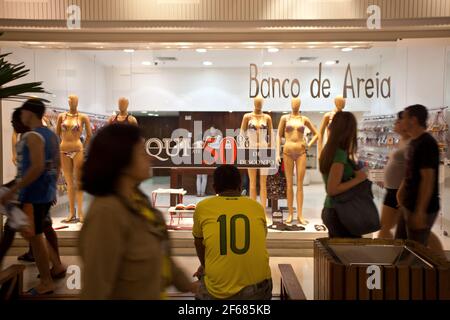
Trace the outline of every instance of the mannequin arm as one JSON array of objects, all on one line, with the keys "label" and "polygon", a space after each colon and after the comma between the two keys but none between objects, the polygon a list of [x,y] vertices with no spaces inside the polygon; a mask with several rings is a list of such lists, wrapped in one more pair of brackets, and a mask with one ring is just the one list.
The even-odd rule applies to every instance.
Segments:
[{"label": "mannequin arm", "polygon": [[310,142],[308,146],[309,148],[316,143],[317,140],[319,136],[319,134],[317,130],[313,124],[311,122],[309,118],[306,118],[305,124],[310,130],[314,135],[314,136]]},{"label": "mannequin arm", "polygon": [[[241,142],[244,142],[247,135],[247,131],[248,127],[249,118],[247,114],[245,114],[242,121],[240,129],[239,135],[241,138]],[[244,145],[245,147],[245,144]]]},{"label": "mannequin arm", "polygon": [[109,117],[108,122],[108,124],[112,124],[112,122],[114,118],[114,116],[110,116],[112,117]]},{"label": "mannequin arm", "polygon": [[138,124],[137,120],[134,116],[130,116],[130,123],[133,125],[138,126]]},{"label": "mannequin arm", "polygon": [[17,155],[16,148],[17,138],[17,134],[14,130],[13,132],[12,137],[12,161],[15,166],[17,166]]},{"label": "mannequin arm", "polygon": [[61,139],[61,134],[62,118],[62,114],[59,114],[57,119],[56,132],[57,136]]},{"label": "mannequin arm", "polygon": [[319,131],[318,142],[318,157],[320,158],[321,153],[323,149],[323,143],[325,131],[328,125],[329,121],[329,114],[325,115],[321,123]]},{"label": "mannequin arm", "polygon": [[92,137],[92,130],[89,118],[86,114],[84,117],[84,123],[86,131],[86,138],[85,145],[88,145],[91,137]]},{"label": "mannequin arm", "polygon": [[283,134],[285,130],[286,120],[285,116],[282,116],[280,120],[278,128],[278,132],[276,142],[276,150],[277,162],[279,162],[281,157],[280,158],[281,142],[282,137],[283,139]]},{"label": "mannequin arm", "polygon": [[272,145],[273,129],[273,125],[272,120],[270,116],[266,116],[268,117],[268,122],[267,120],[268,125],[268,129],[266,130],[268,130],[267,134],[269,138],[268,144],[269,142],[269,149]]}]

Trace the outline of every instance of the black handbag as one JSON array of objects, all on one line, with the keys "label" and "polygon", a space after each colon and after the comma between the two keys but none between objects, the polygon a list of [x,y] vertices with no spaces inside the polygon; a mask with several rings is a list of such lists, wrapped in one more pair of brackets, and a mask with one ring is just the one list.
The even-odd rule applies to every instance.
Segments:
[{"label": "black handbag", "polygon": [[380,230],[381,227],[380,220],[377,208],[373,200],[374,198],[372,191],[372,183],[370,180],[366,180],[347,191],[331,198],[333,207],[335,209],[339,219],[349,232],[356,236],[360,236]]}]

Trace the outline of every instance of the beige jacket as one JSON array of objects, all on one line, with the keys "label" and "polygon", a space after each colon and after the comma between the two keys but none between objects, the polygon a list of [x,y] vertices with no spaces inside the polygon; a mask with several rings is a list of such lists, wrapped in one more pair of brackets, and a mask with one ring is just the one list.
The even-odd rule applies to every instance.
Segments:
[{"label": "beige jacket", "polygon": [[[164,241],[155,235],[153,227],[145,218],[131,211],[117,198],[113,196],[96,197],[89,208],[87,218],[81,231],[79,248],[84,267],[81,274],[83,279],[81,299],[160,299],[165,287],[161,274]],[[181,271],[171,258],[172,278],[172,284],[179,290],[183,292],[189,291],[190,282],[182,270]]]}]

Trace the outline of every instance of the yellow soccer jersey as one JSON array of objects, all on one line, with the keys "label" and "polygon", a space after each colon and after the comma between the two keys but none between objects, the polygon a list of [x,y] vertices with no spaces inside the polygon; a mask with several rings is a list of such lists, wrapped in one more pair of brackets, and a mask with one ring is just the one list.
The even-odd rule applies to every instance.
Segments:
[{"label": "yellow soccer jersey", "polygon": [[263,207],[257,202],[247,197],[239,196],[235,197],[225,196],[216,196],[204,200],[197,204],[194,216],[193,235],[197,238],[202,238],[205,246],[205,283],[209,293],[217,298],[227,298],[237,293],[244,287],[258,283],[271,278],[271,273],[269,265],[269,258],[266,246],[266,238],[267,230],[265,213]]}]

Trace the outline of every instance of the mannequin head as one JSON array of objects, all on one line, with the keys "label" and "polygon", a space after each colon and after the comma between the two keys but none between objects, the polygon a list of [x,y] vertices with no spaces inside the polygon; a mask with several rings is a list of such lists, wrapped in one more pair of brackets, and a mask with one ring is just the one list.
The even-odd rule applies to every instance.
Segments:
[{"label": "mannequin head", "polygon": [[262,111],[263,104],[264,102],[264,98],[260,95],[259,95],[254,98],[254,112],[257,113],[261,113]]},{"label": "mannequin head", "polygon": [[129,103],[128,99],[124,98],[126,97],[120,97],[118,101],[118,107],[120,112],[122,113],[126,113],[128,109]]},{"label": "mannequin head", "polygon": [[293,114],[294,112],[294,114],[299,112],[300,110],[301,103],[301,99],[297,97],[298,98],[292,98],[291,102],[292,112]]},{"label": "mannequin head", "polygon": [[336,111],[340,112],[341,110],[342,112],[345,107],[346,101],[342,96],[337,96],[334,101],[336,109]]},{"label": "mannequin head", "polygon": [[78,106],[78,96],[71,94],[68,98],[68,103],[71,111],[76,111]]}]

